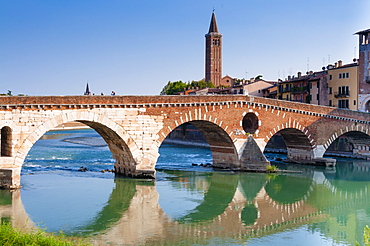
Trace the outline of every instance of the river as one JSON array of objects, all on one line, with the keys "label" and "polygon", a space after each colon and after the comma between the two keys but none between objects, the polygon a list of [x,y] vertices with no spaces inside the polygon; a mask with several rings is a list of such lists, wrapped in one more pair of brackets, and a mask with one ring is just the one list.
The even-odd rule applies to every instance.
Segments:
[{"label": "river", "polygon": [[[0,216],[2,220],[12,220],[14,226],[31,228],[38,226],[50,232],[62,231],[66,234],[84,237],[90,242],[96,245],[352,245],[363,240],[363,228],[370,223],[370,162],[362,160],[338,159],[336,168],[328,168],[286,164],[275,162],[281,169],[300,171],[302,173],[278,174],[250,173],[236,173],[224,171],[215,171],[208,167],[195,166],[191,164],[204,164],[213,162],[209,148],[193,147],[162,143],[157,167],[157,180],[140,180],[124,178],[115,178],[113,173],[100,171],[113,168],[114,162],[108,148],[98,134],[91,129],[51,131],[44,135],[32,148],[27,157],[22,170],[21,182],[22,188],[16,192],[1,191],[0,206]],[[267,154],[271,160],[281,156],[275,154]],[[87,167],[87,172],[77,171],[82,167]]]}]

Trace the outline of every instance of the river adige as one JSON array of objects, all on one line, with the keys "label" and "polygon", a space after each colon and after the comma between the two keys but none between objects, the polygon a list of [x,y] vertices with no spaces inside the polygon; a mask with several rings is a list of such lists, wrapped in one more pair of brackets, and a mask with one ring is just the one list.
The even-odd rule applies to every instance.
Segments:
[{"label": "river adige", "polygon": [[[215,171],[208,167],[193,166],[192,163],[201,164],[212,163],[212,155],[208,148],[197,146],[185,146],[165,143],[161,146],[159,159],[157,165],[157,177],[156,181],[116,178],[113,173],[100,171],[113,168],[114,162],[108,148],[95,132],[89,129],[52,131],[43,136],[30,151],[23,168],[21,180],[23,188],[15,192],[1,191],[0,216],[2,220],[12,220],[15,227],[33,227],[38,226],[50,232],[62,231],[66,234],[85,237],[95,245],[354,245],[356,241],[362,242],[364,225],[370,225],[370,161],[337,158],[337,167],[328,168],[279,163],[274,163],[282,169],[300,171],[300,173],[276,174],[254,173],[239,173]],[[271,160],[284,156],[279,154],[267,154]],[[87,168],[86,172],[77,171],[83,166]]]}]

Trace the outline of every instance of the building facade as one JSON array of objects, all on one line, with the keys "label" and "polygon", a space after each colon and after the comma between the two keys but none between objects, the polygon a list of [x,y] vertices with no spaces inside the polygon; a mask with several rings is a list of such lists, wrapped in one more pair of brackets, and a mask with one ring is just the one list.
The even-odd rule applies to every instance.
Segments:
[{"label": "building facade", "polygon": [[215,14],[213,11],[208,33],[205,36],[206,40],[205,63],[205,81],[213,83],[215,87],[221,86],[222,68],[222,34],[218,32],[218,28]]},{"label": "building facade", "polygon": [[327,69],[328,85],[328,104],[325,106],[331,106],[339,108],[349,109],[354,110],[358,110],[358,72],[359,66],[357,62],[352,63],[344,65],[343,66],[342,61],[338,61],[334,66],[328,65]]}]

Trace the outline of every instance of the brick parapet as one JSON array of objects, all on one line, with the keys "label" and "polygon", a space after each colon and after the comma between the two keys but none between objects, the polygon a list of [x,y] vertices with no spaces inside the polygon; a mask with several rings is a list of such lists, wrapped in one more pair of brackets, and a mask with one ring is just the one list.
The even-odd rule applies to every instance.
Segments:
[{"label": "brick parapet", "polygon": [[256,97],[236,95],[217,95],[213,96],[6,96],[0,97],[0,110],[12,110],[16,109],[29,110],[38,110],[42,109],[51,110],[83,109],[104,108],[122,108],[181,107],[213,106],[235,104],[246,104],[253,106],[272,108],[279,110],[315,116],[342,120],[353,121],[366,124],[370,124],[370,115],[367,113],[355,111],[340,109],[332,107],[308,104],[279,100]]}]

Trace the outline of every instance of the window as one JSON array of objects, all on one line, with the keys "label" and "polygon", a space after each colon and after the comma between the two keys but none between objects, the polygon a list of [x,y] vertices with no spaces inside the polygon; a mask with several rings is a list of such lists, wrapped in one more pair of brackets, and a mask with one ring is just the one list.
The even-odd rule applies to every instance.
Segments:
[{"label": "window", "polygon": [[349,100],[347,99],[343,99],[345,100],[338,100],[338,108],[349,108]]},{"label": "window", "polygon": [[332,94],[332,87],[329,87],[329,94]]},{"label": "window", "polygon": [[319,94],[316,95],[316,100],[319,101]]},{"label": "window", "polygon": [[354,100],[354,105],[356,105],[356,100]]},{"label": "window", "polygon": [[329,100],[329,106],[332,106],[332,100]]},{"label": "window", "polygon": [[332,80],[332,75],[330,73],[329,78],[329,80]]},{"label": "window", "polygon": [[349,78],[350,76],[349,72],[345,72],[347,73],[340,73],[339,75],[339,79]]},{"label": "window", "polygon": [[342,86],[338,87],[339,96],[340,95],[345,95],[349,96],[349,86]]}]

